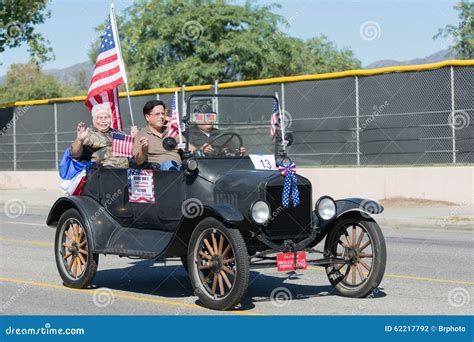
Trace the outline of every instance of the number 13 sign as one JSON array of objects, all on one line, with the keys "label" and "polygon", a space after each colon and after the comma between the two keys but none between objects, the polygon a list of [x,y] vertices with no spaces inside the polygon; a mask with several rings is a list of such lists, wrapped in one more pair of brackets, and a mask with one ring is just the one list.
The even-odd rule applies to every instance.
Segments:
[{"label": "number 13 sign", "polygon": [[276,170],[276,164],[274,155],[270,154],[266,155],[262,154],[250,154],[249,156],[251,159],[254,165],[255,169],[260,170]]}]

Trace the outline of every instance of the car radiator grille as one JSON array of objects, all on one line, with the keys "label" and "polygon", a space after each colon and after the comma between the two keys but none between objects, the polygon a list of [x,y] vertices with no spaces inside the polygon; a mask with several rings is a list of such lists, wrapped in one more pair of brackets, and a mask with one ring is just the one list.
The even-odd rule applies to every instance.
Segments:
[{"label": "car radiator grille", "polygon": [[300,201],[299,205],[295,209],[293,206],[293,202],[290,200],[289,208],[283,208],[281,201],[283,186],[281,185],[267,185],[266,192],[266,201],[270,204],[271,212],[271,216],[266,228],[268,236],[272,239],[301,239],[311,235],[311,186],[308,184],[298,185]]}]

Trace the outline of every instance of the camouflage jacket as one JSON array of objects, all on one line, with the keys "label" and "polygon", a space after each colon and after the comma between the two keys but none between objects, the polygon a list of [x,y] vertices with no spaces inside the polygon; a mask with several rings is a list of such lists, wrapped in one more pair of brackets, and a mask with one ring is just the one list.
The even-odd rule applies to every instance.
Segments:
[{"label": "camouflage jacket", "polygon": [[89,133],[83,143],[83,151],[79,160],[90,160],[93,162],[106,166],[110,166],[120,168],[128,168],[129,164],[127,158],[121,157],[116,157],[112,156],[112,137],[113,133],[118,131],[111,129],[105,133],[100,132],[95,128],[91,128]]}]

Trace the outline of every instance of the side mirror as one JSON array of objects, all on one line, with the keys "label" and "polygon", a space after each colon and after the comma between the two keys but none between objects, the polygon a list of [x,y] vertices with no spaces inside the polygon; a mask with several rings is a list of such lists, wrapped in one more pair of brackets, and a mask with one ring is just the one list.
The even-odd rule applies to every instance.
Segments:
[{"label": "side mirror", "polygon": [[170,151],[176,149],[177,145],[177,140],[172,137],[168,137],[164,139],[162,144],[164,149],[168,151]]},{"label": "side mirror", "polygon": [[187,171],[189,172],[193,172],[197,170],[198,166],[198,162],[194,159],[185,159],[182,164]]},{"label": "side mirror", "polygon": [[285,133],[285,139],[287,142],[287,146],[291,146],[293,144],[294,138],[292,133]]}]

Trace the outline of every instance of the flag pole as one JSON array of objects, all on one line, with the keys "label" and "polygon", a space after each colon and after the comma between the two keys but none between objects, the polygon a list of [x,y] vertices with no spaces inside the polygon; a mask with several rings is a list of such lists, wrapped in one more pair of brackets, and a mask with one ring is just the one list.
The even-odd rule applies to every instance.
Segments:
[{"label": "flag pole", "polygon": [[278,101],[278,106],[280,121],[280,126],[282,137],[282,142],[281,144],[284,150],[287,145],[287,141],[285,139],[285,134],[284,127],[285,125],[284,120],[284,116],[282,113],[280,101],[278,96],[278,92],[276,92],[275,95]]},{"label": "flag pole", "polygon": [[179,141],[178,148],[184,148],[183,145],[181,128],[179,112],[178,102],[178,92],[179,91],[175,90],[175,100],[174,98],[176,109],[176,121],[178,129],[178,135]]},{"label": "flag pole", "polygon": [[112,29],[113,30],[114,42],[117,49],[119,67],[121,71],[125,86],[126,90],[126,93],[128,101],[130,113],[132,126],[135,126],[134,121],[129,90],[127,77],[126,74],[125,65],[122,56],[120,41],[115,15],[115,9],[114,4],[111,0],[110,7],[110,17]]}]

